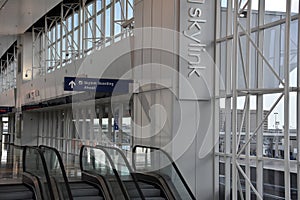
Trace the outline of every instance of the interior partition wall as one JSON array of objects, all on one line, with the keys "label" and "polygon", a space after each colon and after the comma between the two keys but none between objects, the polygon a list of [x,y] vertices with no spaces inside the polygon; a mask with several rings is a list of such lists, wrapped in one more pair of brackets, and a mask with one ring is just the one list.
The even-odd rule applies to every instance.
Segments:
[{"label": "interior partition wall", "polygon": [[216,109],[218,113],[215,124],[218,128],[217,132],[218,144],[215,149],[216,184],[217,192],[216,198],[223,199],[263,199],[267,198],[300,199],[299,188],[299,161],[300,157],[298,153],[299,143],[299,94],[300,79],[299,60],[299,1],[291,0],[281,0],[274,2],[270,0],[218,0],[216,11],[217,20],[216,49],[216,62],[219,72],[215,77],[216,85]]},{"label": "interior partition wall", "polygon": [[105,98],[103,99],[99,99],[96,103],[90,102],[82,102],[77,105],[72,104],[56,107],[49,109],[42,109],[38,111],[30,111],[31,116],[36,116],[37,122],[32,129],[37,128],[38,140],[37,145],[46,145],[56,148],[60,153],[66,165],[67,171],[71,177],[80,174],[79,157],[80,149],[82,145],[89,145],[93,146],[101,144],[102,145],[113,145],[125,150],[129,150],[132,145],[131,123],[130,108],[126,101],[120,101],[110,102],[110,98]]}]

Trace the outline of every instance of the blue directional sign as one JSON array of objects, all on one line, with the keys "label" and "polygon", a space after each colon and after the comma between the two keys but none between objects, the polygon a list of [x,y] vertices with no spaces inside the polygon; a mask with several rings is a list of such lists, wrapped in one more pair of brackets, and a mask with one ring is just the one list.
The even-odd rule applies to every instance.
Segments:
[{"label": "blue directional sign", "polygon": [[129,91],[129,84],[133,82],[132,80],[110,79],[104,79],[90,78],[70,77],[64,77],[64,90],[67,91],[87,91],[102,92],[106,92],[113,93],[111,92],[118,93],[128,93]]}]

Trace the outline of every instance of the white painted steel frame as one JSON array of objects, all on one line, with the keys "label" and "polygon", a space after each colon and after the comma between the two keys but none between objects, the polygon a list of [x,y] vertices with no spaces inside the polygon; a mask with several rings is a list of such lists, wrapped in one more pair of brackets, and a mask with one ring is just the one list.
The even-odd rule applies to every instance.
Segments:
[{"label": "white painted steel frame", "polygon": [[[106,6],[106,1],[102,1],[101,8],[97,8],[97,4],[95,0],[86,4],[86,0],[82,0],[78,3],[61,3],[61,11],[60,16],[46,16],[44,22],[44,27],[32,27],[32,42],[33,46],[32,51],[32,59],[33,63],[31,69],[31,79],[34,79],[33,72],[38,70],[38,76],[45,75],[45,73],[49,73],[63,66],[67,63],[71,63],[76,59],[83,57],[94,49],[99,49],[115,42],[122,38],[127,36],[126,28],[122,27],[122,22],[129,20],[129,9],[134,10],[129,0],[113,0]],[[115,20],[115,10],[116,4],[120,4],[121,16],[121,20]],[[122,32],[115,36],[115,26],[117,23],[120,27]],[[101,25],[97,25],[97,16],[101,16]],[[86,6],[93,6],[93,11],[91,14]],[[109,35],[105,32],[108,25],[110,29]],[[110,8],[110,16],[106,16],[106,11]],[[97,31],[100,31],[101,36],[97,38]],[[70,25],[68,22],[68,18],[73,19]],[[75,21],[77,24],[77,20],[79,25],[75,27]],[[92,38],[88,37],[91,31]],[[49,38],[49,34],[53,34],[53,36]],[[75,20],[75,16],[79,18]],[[77,37],[75,36],[75,32],[77,33]]]},{"label": "white painted steel frame", "polygon": [[[297,126],[296,124],[297,132],[297,148],[299,151],[300,147],[300,93],[299,89],[297,89]],[[298,18],[298,37],[297,50],[298,48],[297,57],[297,88],[299,88],[300,88],[300,20]],[[298,152],[297,157],[297,188],[300,188],[300,155]],[[300,3],[299,5],[298,11],[300,14]],[[300,200],[300,196],[298,193],[298,200]]]},{"label": "white painted steel frame", "polygon": [[[251,28],[251,19],[252,13],[250,8],[253,1],[249,0],[242,5],[242,1],[234,0],[228,0],[226,14],[226,36],[220,38],[220,33],[216,33],[216,58],[220,60],[221,46],[222,41],[226,43],[226,60],[225,84],[226,88],[225,103],[225,117],[226,121],[225,136],[225,152],[223,153],[216,148],[216,162],[218,158],[225,157],[225,199],[229,199],[231,194],[233,200],[238,198],[239,180],[238,173],[242,174],[246,180],[245,199],[251,199],[251,192],[255,194],[259,200],[263,198],[263,169],[264,160],[269,159],[263,157],[263,130],[262,126],[274,109],[283,98],[284,102],[284,124],[284,128],[285,155],[283,160],[274,159],[280,162],[284,163],[284,175],[285,199],[291,199],[290,170],[289,145],[290,141],[289,130],[289,100],[290,92],[297,91],[297,138],[298,150],[300,147],[299,137],[300,111],[300,95],[299,91],[300,83],[300,68],[299,70],[300,56],[299,50],[300,44],[300,28],[299,15],[291,16],[291,0],[286,0],[286,18],[269,23],[265,23],[265,0],[259,0],[258,13],[258,26]],[[284,42],[285,46],[284,63],[284,79],[283,81],[263,53],[264,45],[264,30],[277,26],[285,23],[285,35]],[[297,67],[298,71],[297,78],[297,88],[291,88],[289,84],[290,68],[290,25],[292,20],[298,20],[298,63]],[[268,67],[284,88],[264,88],[263,80],[264,81],[263,67]],[[257,128],[250,134],[250,95],[256,98],[256,111]],[[281,94],[274,102],[269,112],[264,114],[263,106],[264,102],[264,94],[273,94],[277,93]],[[237,117],[237,98],[245,95],[244,110],[241,123],[238,130]],[[250,182],[250,161],[256,159],[256,187]],[[245,89],[237,88],[237,70],[242,66],[245,85]],[[246,127],[246,140],[245,145],[238,149],[240,138],[239,130],[243,127],[244,123]],[[244,11],[247,10],[247,24],[245,29],[240,23],[238,12]],[[251,75],[250,67],[257,64],[255,88],[251,88]],[[256,157],[250,156],[250,141],[256,136]],[[298,153],[297,158],[297,168],[298,172],[297,176],[298,184],[298,188],[300,188],[300,157]],[[221,2],[217,1],[216,15],[218,20],[221,15]],[[251,46],[257,54],[256,63],[251,63]],[[245,171],[239,166],[239,160],[241,157],[246,160]],[[241,45],[240,37],[246,35],[246,43],[245,47]],[[215,100],[216,106],[221,104],[216,100],[221,97],[218,91],[215,91],[216,96]],[[218,28],[215,30],[220,31],[221,23],[217,20],[216,25]],[[253,40],[250,35],[256,33],[256,41]],[[215,177],[215,183],[219,185],[219,180]],[[243,48],[247,51],[244,59]],[[241,63],[237,60],[240,54]],[[215,168],[219,167],[219,164],[215,163]],[[215,125],[220,120],[216,118]],[[218,80],[215,80],[215,84],[219,84]],[[229,46],[233,41],[233,47]],[[230,167],[233,171],[230,175]],[[214,172],[219,173],[218,168]],[[220,198],[216,194],[215,199]],[[232,184],[230,187],[230,180],[232,180]],[[232,120],[232,127],[229,126]],[[297,198],[300,199],[299,193]],[[230,150],[230,142],[232,146]],[[217,59],[217,64],[220,63]],[[215,187],[216,190],[220,187]],[[244,199],[244,196],[240,198]]]}]

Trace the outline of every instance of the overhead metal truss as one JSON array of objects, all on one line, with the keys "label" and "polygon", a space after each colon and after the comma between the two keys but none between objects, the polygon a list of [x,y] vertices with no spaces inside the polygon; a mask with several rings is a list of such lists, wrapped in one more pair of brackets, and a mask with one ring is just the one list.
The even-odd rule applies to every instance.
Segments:
[{"label": "overhead metal truss", "polygon": [[105,1],[90,1],[82,0],[75,3],[66,3],[62,2],[60,5],[60,16],[52,16],[46,15],[44,18],[44,27],[32,27],[32,37],[33,49],[32,58],[33,62],[32,69],[33,78],[37,75],[43,75],[72,62],[73,60],[84,57],[94,49],[99,49],[111,44],[127,36],[129,31],[133,28],[133,1],[127,0],[112,0],[107,6]]},{"label": "overhead metal truss", "polygon": [[[283,104],[283,111],[284,159],[271,159],[283,164],[277,167],[279,170],[284,172],[284,199],[291,199],[290,139],[290,96],[292,92],[297,93],[297,107],[292,109],[297,111],[297,147],[299,152],[300,145],[299,138],[299,130],[300,96],[299,92],[300,82],[300,55],[299,51],[300,43],[300,26],[298,28],[298,38],[297,50],[290,49],[291,37],[291,22],[297,20],[300,25],[299,14],[292,15],[291,10],[291,0],[286,0],[286,13],[282,14],[282,18],[271,22],[267,22],[266,15],[265,0],[258,0],[258,9],[255,14],[257,18],[253,17],[254,13],[252,9],[253,0],[227,0],[226,8],[221,8],[221,0],[218,0],[216,11],[216,62],[220,67],[220,74],[215,74],[215,111],[220,113],[221,109],[225,110],[223,116],[216,116],[215,123],[215,127],[216,137],[220,139],[218,143],[222,148],[216,145],[215,152],[216,191],[220,191],[220,178],[223,178],[222,184],[224,188],[223,193],[225,199],[251,199],[251,195],[255,195],[257,199],[264,199],[264,176],[265,162],[270,159],[265,156],[263,151],[264,133],[264,125],[279,104]],[[284,36],[280,38],[284,47],[284,52],[280,54],[282,61],[283,75],[279,73],[266,55],[265,31],[274,27],[284,26]],[[291,74],[290,59],[297,57],[297,87],[291,87],[290,82],[290,72]],[[273,99],[273,103],[267,111],[264,110],[265,94],[276,94]],[[263,86],[266,76],[272,76],[279,83],[272,88]],[[297,160],[298,199],[300,199],[299,188],[300,190],[300,156],[298,152]],[[256,127],[251,127],[251,104],[255,104],[255,117]],[[221,134],[219,125],[221,120],[225,120],[225,135]],[[255,156],[250,153],[251,149],[251,145],[255,145]],[[224,88],[221,87],[220,75],[224,78]],[[224,175],[219,169],[221,161],[224,168]],[[255,162],[255,175],[251,176],[253,164]],[[226,17],[225,27],[222,27],[222,17]],[[238,117],[239,107],[242,107],[240,114]],[[256,177],[254,183],[251,177]],[[220,197],[216,194],[215,199]],[[243,98],[242,105],[240,98]],[[257,19],[255,24],[253,19]],[[225,36],[220,34],[225,32]],[[244,183],[240,182],[243,178]]]},{"label": "overhead metal truss", "polygon": [[17,57],[16,52],[17,54],[16,45],[17,44],[13,44],[9,50],[0,58],[0,86],[1,92],[5,91],[12,88],[16,87],[16,83],[17,63]]}]

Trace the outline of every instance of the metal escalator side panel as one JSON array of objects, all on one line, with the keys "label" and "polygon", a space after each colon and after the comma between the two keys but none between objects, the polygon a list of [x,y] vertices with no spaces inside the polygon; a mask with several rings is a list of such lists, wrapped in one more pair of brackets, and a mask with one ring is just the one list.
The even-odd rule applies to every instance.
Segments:
[{"label": "metal escalator side panel", "polygon": [[136,173],[136,178],[137,176],[138,181],[149,183],[156,185],[161,189],[164,194],[165,197],[169,200],[180,200],[182,199],[178,196],[180,195],[176,195],[177,191],[174,192],[174,189],[171,189],[169,185],[160,175],[152,173]]},{"label": "metal escalator side panel", "polygon": [[104,177],[100,175],[96,175],[86,172],[82,172],[82,180],[85,181],[93,183],[96,185],[98,185],[105,199],[106,200],[113,200],[113,197],[109,188],[109,186]]},{"label": "metal escalator side panel", "polygon": [[[112,159],[109,154],[104,148],[85,145],[83,145],[80,150],[80,163],[81,171],[89,173],[102,175],[106,178],[108,176],[110,176],[113,180],[106,180],[109,185],[111,189],[111,193],[113,197],[113,199],[120,200],[122,199],[129,200],[130,198],[123,183],[117,170]],[[97,159],[98,154],[102,154],[102,158]],[[101,162],[96,163],[94,162],[99,161]],[[117,184],[115,185],[111,186],[113,184]]]},{"label": "metal escalator side panel", "polygon": [[28,173],[24,172],[23,173],[22,182],[27,185],[28,185],[34,189],[35,197],[35,199],[40,200],[38,199],[43,199],[42,191],[41,186],[41,184],[38,178]]},{"label": "metal escalator side panel", "polygon": [[[136,171],[143,172],[145,171],[139,171],[139,169],[137,164],[137,160],[138,148],[139,150],[144,152],[145,156],[146,156],[145,161],[145,167],[146,171],[156,173],[160,175],[162,179],[165,179],[164,175],[158,172],[159,171],[166,171],[172,175],[169,175],[171,181],[165,180],[165,182],[168,186],[169,184],[169,188],[173,188],[173,191],[177,191],[174,193],[178,195],[183,199],[187,199],[196,200],[196,199],[190,188],[184,178],[182,174],[174,161],[170,155],[165,151],[164,150],[157,147],[148,146],[142,145],[135,145],[132,150],[132,159],[133,167]],[[155,167],[154,168],[150,167],[150,170],[146,167],[154,165],[157,162],[150,159],[150,165],[149,162],[148,164],[149,159],[146,159],[147,158],[146,154],[153,154],[149,156],[152,157],[159,157],[159,161],[162,161],[162,163],[169,163],[165,166],[159,166],[159,168]]]},{"label": "metal escalator side panel", "polygon": [[[42,152],[39,148],[35,147],[26,146],[24,147],[23,156],[23,172],[30,174],[38,178],[43,192],[42,191],[43,196],[43,200],[47,200],[49,199],[53,200],[55,199],[54,194],[53,186],[52,186],[46,162],[44,156]],[[44,183],[46,184],[46,188],[44,187]]]},{"label": "metal escalator side panel", "polygon": [[[48,169],[49,169],[49,173],[55,193],[58,197],[55,197],[64,200],[68,199],[72,200],[73,199],[71,191],[66,173],[62,159],[60,154],[57,149],[48,146],[42,145],[38,146],[42,151],[44,155]],[[57,161],[59,165],[52,163]],[[60,174],[60,175],[57,175],[57,171]],[[61,174],[62,177],[60,177]]]},{"label": "metal escalator side panel", "polygon": [[[137,191],[141,199],[145,200],[144,193],[143,195],[142,191],[137,182],[137,177],[136,179],[135,174],[130,164],[123,151],[120,149],[116,147],[111,146],[107,146],[97,145],[96,147],[102,148],[107,150],[110,154],[115,155],[121,156],[118,158],[121,159],[122,162],[121,163],[124,163],[127,170],[128,170],[130,177],[131,177]],[[116,163],[119,164],[120,162],[120,160]],[[114,162],[115,166],[117,165]]]}]

